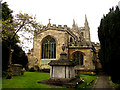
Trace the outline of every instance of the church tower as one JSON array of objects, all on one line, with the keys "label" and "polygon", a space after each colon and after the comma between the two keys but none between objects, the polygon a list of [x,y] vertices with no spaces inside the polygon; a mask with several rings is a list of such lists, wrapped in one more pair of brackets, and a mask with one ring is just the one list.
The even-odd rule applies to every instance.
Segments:
[{"label": "church tower", "polygon": [[78,32],[78,25],[76,24],[74,18],[73,20],[72,31],[76,33]]},{"label": "church tower", "polygon": [[75,20],[73,18],[73,23],[72,27],[73,27],[77,26],[75,24]]},{"label": "church tower", "polygon": [[87,16],[85,14],[85,21],[84,25],[85,29],[85,37],[86,41],[90,42],[90,30],[89,25],[87,20]]}]

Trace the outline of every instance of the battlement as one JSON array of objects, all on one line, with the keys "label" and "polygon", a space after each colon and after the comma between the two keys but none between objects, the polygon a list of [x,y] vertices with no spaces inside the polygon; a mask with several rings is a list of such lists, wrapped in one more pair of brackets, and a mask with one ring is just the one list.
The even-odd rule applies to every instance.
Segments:
[{"label": "battlement", "polygon": [[96,47],[100,47],[100,43],[96,42],[97,43],[93,42],[92,41],[92,45]]},{"label": "battlement", "polygon": [[85,30],[85,27],[79,27],[80,30]]},{"label": "battlement", "polygon": [[63,25],[62,27],[62,25],[58,25],[58,26],[55,24],[50,25],[52,24],[48,24],[47,26],[43,26],[42,29],[42,30],[49,29],[54,29],[67,30],[71,28],[67,27],[67,25]]}]

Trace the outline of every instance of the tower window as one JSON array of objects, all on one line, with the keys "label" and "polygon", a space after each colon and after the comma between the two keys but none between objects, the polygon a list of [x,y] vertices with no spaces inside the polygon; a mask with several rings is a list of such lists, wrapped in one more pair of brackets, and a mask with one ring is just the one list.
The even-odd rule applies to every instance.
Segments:
[{"label": "tower window", "polygon": [[73,42],[73,40],[71,36],[70,38],[70,42]]},{"label": "tower window", "polygon": [[81,32],[81,35],[84,36],[84,34],[85,33]]}]

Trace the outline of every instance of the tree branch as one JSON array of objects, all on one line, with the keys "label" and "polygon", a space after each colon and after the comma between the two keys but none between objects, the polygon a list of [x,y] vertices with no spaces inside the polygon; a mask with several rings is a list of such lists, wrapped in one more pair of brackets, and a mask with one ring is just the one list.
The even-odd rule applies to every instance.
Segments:
[{"label": "tree branch", "polygon": [[11,40],[12,40],[20,29],[25,25],[24,22],[23,23],[18,29],[13,36]]}]

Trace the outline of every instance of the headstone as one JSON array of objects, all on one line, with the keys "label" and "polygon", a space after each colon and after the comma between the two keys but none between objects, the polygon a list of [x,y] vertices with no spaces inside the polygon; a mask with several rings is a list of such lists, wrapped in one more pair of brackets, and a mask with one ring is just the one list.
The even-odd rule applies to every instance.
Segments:
[{"label": "headstone", "polygon": [[12,70],[12,74],[15,76],[23,75],[24,73],[23,68],[21,64],[12,64],[11,66]]},{"label": "headstone", "polygon": [[6,78],[7,79],[11,79],[12,77],[12,69],[9,64],[7,71],[7,75],[8,74]]}]

